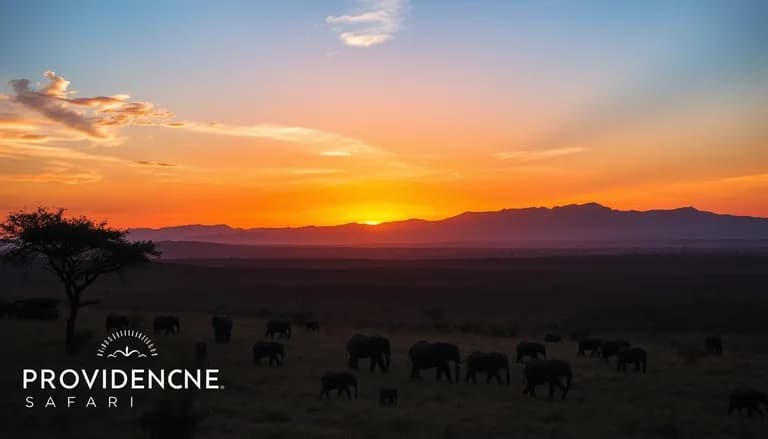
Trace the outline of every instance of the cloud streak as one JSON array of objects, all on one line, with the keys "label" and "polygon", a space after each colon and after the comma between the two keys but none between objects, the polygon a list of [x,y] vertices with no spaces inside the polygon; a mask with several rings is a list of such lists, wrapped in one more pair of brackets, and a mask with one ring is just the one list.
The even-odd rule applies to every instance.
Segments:
[{"label": "cloud streak", "polygon": [[543,149],[529,150],[516,150],[496,153],[494,156],[499,159],[504,160],[511,160],[523,162],[541,160],[562,156],[580,153],[585,151],[585,149],[580,147],[566,147],[562,148]]},{"label": "cloud streak", "polygon": [[360,7],[356,11],[336,16],[328,16],[325,21],[334,32],[338,34],[340,40],[347,46],[365,48],[381,44],[393,40],[402,27],[410,7],[408,0],[359,0]]}]

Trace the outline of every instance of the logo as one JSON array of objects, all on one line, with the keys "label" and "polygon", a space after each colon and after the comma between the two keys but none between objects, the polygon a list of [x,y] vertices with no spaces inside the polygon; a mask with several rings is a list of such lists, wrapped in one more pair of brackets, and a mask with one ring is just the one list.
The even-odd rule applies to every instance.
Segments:
[{"label": "logo", "polygon": [[22,388],[27,394],[24,400],[24,408],[69,408],[76,407],[93,408],[97,407],[114,408],[122,407],[133,408],[135,401],[134,394],[149,392],[171,392],[189,390],[221,390],[225,387],[219,383],[219,369],[207,369],[161,368],[158,363],[150,362],[146,368],[135,368],[125,361],[150,359],[158,356],[158,349],[152,340],[141,331],[133,329],[125,329],[112,332],[100,344],[96,352],[97,357],[107,360],[104,368],[22,369]]},{"label": "logo", "polygon": [[116,358],[126,358],[133,357],[138,358],[157,357],[158,353],[157,349],[151,339],[140,331],[131,329],[115,331],[104,339],[97,351],[97,357]]}]

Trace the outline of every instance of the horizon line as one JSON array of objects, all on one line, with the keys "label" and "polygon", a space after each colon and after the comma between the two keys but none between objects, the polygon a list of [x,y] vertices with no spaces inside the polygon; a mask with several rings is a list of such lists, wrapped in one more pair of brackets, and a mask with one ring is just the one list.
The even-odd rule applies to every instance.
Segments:
[{"label": "horizon line", "polygon": [[129,226],[124,228],[128,230],[159,230],[168,228],[197,226],[204,227],[226,227],[237,230],[270,229],[291,229],[333,227],[356,225],[374,228],[389,224],[412,221],[439,222],[467,214],[488,213],[497,213],[510,210],[517,210],[540,209],[552,210],[560,208],[575,207],[595,206],[618,212],[636,212],[640,213],[666,211],[673,211],[690,209],[703,213],[726,216],[761,219],[768,219],[768,217],[749,215],[739,215],[732,213],[724,213],[701,209],[691,205],[671,208],[631,209],[617,209],[598,202],[591,201],[582,203],[572,203],[559,205],[543,206],[510,207],[491,210],[468,210],[434,219],[429,219],[413,217],[378,222],[374,224],[367,222],[353,222],[326,224],[315,224],[275,226],[255,226],[238,227],[223,223],[208,224],[198,223],[173,224],[154,227],[142,226]]}]

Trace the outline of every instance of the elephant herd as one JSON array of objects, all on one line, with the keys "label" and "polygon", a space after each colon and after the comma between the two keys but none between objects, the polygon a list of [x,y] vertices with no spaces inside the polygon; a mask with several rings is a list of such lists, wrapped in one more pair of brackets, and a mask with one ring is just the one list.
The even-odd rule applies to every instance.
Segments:
[{"label": "elephant herd", "polygon": [[[573,376],[571,365],[567,361],[547,358],[546,344],[526,341],[518,343],[515,352],[516,363],[523,363],[525,383],[523,395],[536,396],[536,386],[549,385],[549,397],[553,398],[556,390],[560,390],[561,398],[565,399],[571,387]],[[443,342],[417,341],[408,350],[411,381],[422,380],[421,373],[434,368],[438,382],[444,378],[449,382],[460,381],[462,357],[458,345]],[[610,340],[584,336],[578,339],[577,357],[598,357],[606,363],[616,356],[616,370],[623,373],[631,364],[636,372],[646,372],[648,355],[645,349],[633,346],[630,341],[618,339]],[[390,341],[382,336],[356,334],[349,338],[345,347],[347,367],[353,371],[360,371],[359,360],[369,360],[369,371],[374,372],[378,369],[384,374],[390,369],[392,353]],[[510,384],[510,362],[507,354],[496,352],[472,352],[465,359],[465,383],[477,383],[477,373],[485,374],[487,384],[495,380],[500,384]],[[331,390],[350,399],[358,396],[358,381],[355,373],[348,371],[326,372],[321,378],[321,398],[329,398]],[[741,413],[745,408],[749,417],[756,413],[764,418],[760,405],[768,406],[766,393],[755,390],[737,390],[730,395],[728,414]],[[257,365],[266,358],[269,366],[282,366],[285,360],[285,345],[274,341],[258,341],[252,345],[253,361]],[[233,319],[223,316],[212,316],[211,323],[215,341],[222,344],[230,341],[233,327]],[[180,325],[178,316],[156,316],[153,322],[153,332],[168,335],[179,335]],[[265,337],[290,339],[292,332],[291,323],[285,320],[268,320],[265,325]],[[111,314],[106,317],[106,330],[111,331],[129,327],[131,321],[125,316]],[[704,345],[705,351],[713,355],[723,355],[723,340],[717,336],[706,336]],[[381,388],[379,402],[383,405],[396,404],[399,396],[397,389]],[[195,344],[195,356],[200,361],[205,361],[208,348],[203,341]],[[562,343],[561,335],[549,333],[544,338],[545,343]],[[321,326],[315,320],[303,324],[307,331],[318,332]]]}]

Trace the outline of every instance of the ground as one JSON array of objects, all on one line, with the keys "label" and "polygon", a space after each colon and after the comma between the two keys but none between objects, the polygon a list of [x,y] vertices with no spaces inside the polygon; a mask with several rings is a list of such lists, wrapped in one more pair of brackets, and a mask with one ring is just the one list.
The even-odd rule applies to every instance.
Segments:
[{"label": "ground", "polygon": [[[596,359],[575,357],[576,345],[570,342],[547,345],[551,357],[571,361],[575,372],[573,389],[566,400],[549,400],[543,387],[535,400],[522,395],[522,365],[513,365],[511,385],[486,384],[481,378],[477,384],[435,382],[433,373],[424,374],[424,382],[408,382],[407,348],[416,340],[448,340],[458,344],[464,356],[475,350],[494,350],[511,354],[520,339],[541,339],[543,334],[526,334],[520,338],[460,333],[397,331],[388,332],[394,350],[392,370],[386,375],[367,372],[367,360],[361,363],[359,400],[333,397],[329,402],[319,400],[319,378],[326,370],[345,370],[344,341],[353,333],[382,333],[381,328],[358,328],[325,325],[318,334],[297,328],[287,344],[287,356],[284,368],[252,365],[249,344],[263,338],[264,319],[237,317],[231,344],[213,344],[208,314],[181,313],[181,336],[154,335],[163,367],[193,367],[193,342],[203,339],[209,343],[210,366],[220,369],[225,389],[192,395],[135,393],[135,408],[105,409],[23,408],[25,392],[20,390],[22,367],[96,367],[96,340],[73,359],[63,355],[63,324],[0,319],[1,343],[10,354],[3,361],[2,388],[6,390],[0,417],[7,437],[97,437],[128,438],[147,437],[138,420],[142,414],[153,409],[161,400],[193,399],[195,416],[199,416],[198,438],[282,437],[339,437],[512,437],[759,438],[768,434],[768,421],[727,415],[727,396],[734,387],[765,387],[768,368],[768,345],[764,336],[725,334],[727,352],[722,358],[702,356],[703,333],[603,334],[625,337],[649,351],[648,374],[617,373],[614,365]],[[104,309],[83,312],[79,327],[92,329],[96,338],[104,337]],[[398,407],[378,407],[377,398],[380,387],[397,387],[401,398]],[[130,315],[150,332],[152,311]]]},{"label": "ground", "polygon": [[[385,438],[581,438],[590,437],[643,438],[766,438],[768,421],[727,415],[728,395],[734,388],[753,387],[768,391],[768,334],[764,316],[768,313],[768,257],[764,255],[694,254],[591,256],[427,261],[249,261],[237,260],[158,263],[97,281],[87,295],[103,303],[82,311],[77,328],[93,335],[74,358],[64,354],[64,306],[59,322],[39,322],[0,318],[0,340],[4,354],[0,363],[0,438],[150,438],[140,421],[145,414],[155,414],[170,431],[158,437],[180,439],[189,420],[197,421],[196,438]],[[23,408],[27,393],[21,389],[22,368],[92,368],[105,366],[95,355],[108,313],[125,314],[140,328],[149,333],[155,314],[175,314],[181,319],[181,336],[151,335],[159,348],[158,366],[194,368],[194,343],[207,341],[211,368],[220,368],[225,389],[195,393],[134,392],[135,407],[112,409]],[[571,361],[575,374],[573,388],[567,399],[549,401],[544,387],[535,399],[522,396],[522,365],[513,365],[510,385],[486,384],[481,376],[476,384],[435,382],[434,373],[424,373],[424,382],[409,382],[408,348],[419,339],[457,343],[464,357],[476,350],[512,353],[520,340],[540,340],[550,331],[562,332],[567,342],[547,345],[551,357]],[[328,370],[346,370],[345,341],[355,333],[389,336],[393,349],[392,369],[386,376],[368,372],[366,360],[361,363],[359,400],[319,400],[320,376]],[[604,338],[626,338],[649,351],[648,374],[616,373],[615,363],[576,357],[576,346],[566,335],[584,327]],[[278,316],[299,321],[310,317],[320,321],[322,331],[313,334],[297,327],[287,345],[285,367],[253,366],[250,345],[263,338],[265,319]],[[54,277],[35,268],[0,268],[4,284],[0,300],[42,296],[64,297]],[[209,319],[214,312],[233,316],[235,322],[232,343],[215,345]],[[726,353],[721,358],[702,355],[705,335],[722,334]],[[400,392],[399,407],[379,407],[378,389],[395,386]],[[193,404],[190,412],[181,411],[184,401]],[[189,417],[174,422],[176,413]]]}]

